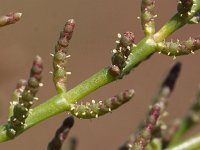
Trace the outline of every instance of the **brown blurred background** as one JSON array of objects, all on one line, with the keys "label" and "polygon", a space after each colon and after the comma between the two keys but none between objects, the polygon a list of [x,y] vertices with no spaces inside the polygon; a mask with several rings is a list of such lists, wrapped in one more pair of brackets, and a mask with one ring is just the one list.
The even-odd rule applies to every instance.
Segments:
[{"label": "brown blurred background", "polygon": [[[13,90],[19,78],[27,78],[32,61],[35,55],[39,55],[43,58],[45,67],[43,80],[44,86],[40,91],[38,95],[40,100],[36,105],[43,102],[56,94],[49,71],[52,71],[52,57],[49,55],[53,50],[55,43],[66,20],[72,18],[76,19],[76,30],[72,39],[69,52],[72,56],[69,62],[69,69],[72,73],[68,81],[68,87],[71,88],[104,67],[111,63],[111,51],[115,46],[115,42],[117,33],[122,33],[126,31],[133,31],[136,36],[136,42],[140,41],[144,35],[141,29],[140,22],[137,18],[140,14],[140,0],[125,0],[121,1],[111,0],[57,0],[59,1],[25,0],[0,0],[0,15],[18,11],[24,13],[20,22],[0,29],[0,47],[1,51],[0,66],[0,120],[1,124],[6,123],[9,103]],[[79,150],[113,150],[118,148],[127,138],[137,125],[139,121],[143,119],[151,99],[164,76],[169,69],[171,65],[175,63],[171,57],[156,54],[150,59],[143,63],[128,76],[123,79],[108,85],[98,90],[85,98],[85,102],[94,99],[100,100],[106,98],[126,89],[134,88],[136,92],[135,98],[130,102],[112,113],[93,120],[80,120],[76,119],[75,125],[70,133],[69,137],[76,136],[79,142],[78,147]],[[200,53],[196,51],[195,55],[177,57],[176,61],[181,61],[183,65],[182,71],[174,92],[170,99],[170,104],[168,108],[170,115],[167,119],[169,123],[175,118],[183,116],[190,104],[194,96],[200,82],[200,69],[198,63],[200,63]],[[67,115],[67,113],[62,113],[35,126],[12,141],[1,143],[0,150],[44,150],[53,136],[56,129]],[[176,12],[176,1],[171,0],[167,1],[162,0],[156,3],[156,12],[158,13],[157,24],[157,30]],[[199,34],[199,25],[188,25],[181,29],[169,38],[178,38],[182,40],[195,35]],[[186,136],[188,136],[200,130],[196,128]]]}]

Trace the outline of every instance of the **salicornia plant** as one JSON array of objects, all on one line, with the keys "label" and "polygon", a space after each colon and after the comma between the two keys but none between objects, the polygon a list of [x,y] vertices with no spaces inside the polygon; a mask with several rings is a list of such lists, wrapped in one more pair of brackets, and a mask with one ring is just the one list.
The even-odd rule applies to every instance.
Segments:
[{"label": "salicornia plant", "polygon": [[[145,60],[150,58],[155,53],[163,54],[170,56],[174,59],[178,56],[182,55],[193,54],[196,50],[200,49],[200,36],[190,37],[184,41],[177,40],[168,42],[166,38],[180,28],[187,24],[198,24],[200,21],[200,0],[178,0],[177,7],[177,13],[157,31],[155,28],[156,23],[154,19],[158,16],[154,13],[155,5],[155,0],[141,0],[141,16],[139,17],[145,36],[140,42],[136,43],[134,33],[129,31],[122,34],[118,33],[115,47],[112,52],[111,64],[107,66],[95,74],[72,89],[68,90],[66,85],[68,77],[71,73],[67,69],[68,58],[71,56],[68,54],[69,48],[69,44],[74,32],[76,24],[74,19],[68,20],[61,31],[53,52],[50,54],[53,58],[53,71],[51,72],[57,93],[58,94],[38,106],[31,108],[34,102],[38,100],[36,96],[40,86],[44,85],[41,83],[43,67],[41,56],[36,56],[33,62],[29,78],[26,80],[23,79],[18,82],[10,102],[8,122],[0,126],[0,142],[4,142],[13,139],[24,132],[28,129],[44,120],[63,112],[69,112],[72,116],[66,118],[61,126],[56,132],[55,137],[48,143],[48,150],[60,150],[62,145],[74,123],[74,117],[81,119],[88,119],[97,118],[111,112],[127,102],[133,97],[135,93],[133,89],[129,89],[107,99],[99,101],[94,100],[85,103],[81,102],[82,98],[103,86],[114,81],[122,79],[141,63]],[[199,90],[193,103],[185,117],[178,119],[169,127],[163,119],[167,114],[166,109],[169,97],[173,89],[181,68],[181,63],[177,62],[171,69],[166,77],[161,84],[156,96],[152,100],[152,104],[146,116],[145,122],[141,122],[136,130],[130,136],[126,141],[119,146],[119,150],[163,150],[196,150],[200,149],[200,134],[194,137],[179,144],[180,139],[184,133],[193,127],[198,122],[200,115],[200,97]],[[21,13],[11,13],[0,18],[0,27],[5,26],[19,21],[21,17]],[[72,139],[68,148],[71,150],[76,149],[76,140]]]}]

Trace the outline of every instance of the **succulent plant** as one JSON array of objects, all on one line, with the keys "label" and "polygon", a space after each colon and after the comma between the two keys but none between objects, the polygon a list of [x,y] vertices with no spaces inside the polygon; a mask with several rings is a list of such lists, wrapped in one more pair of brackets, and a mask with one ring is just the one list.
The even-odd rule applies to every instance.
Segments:
[{"label": "succulent plant", "polygon": [[[156,0],[141,0],[141,15],[137,18],[141,19],[141,25],[144,32],[144,38],[138,42],[134,41],[136,36],[133,32],[127,31],[122,34],[117,33],[116,47],[112,50],[111,65],[107,66],[70,90],[67,89],[67,76],[71,74],[67,69],[68,58],[71,56],[68,54],[69,48],[69,43],[72,37],[75,27],[75,20],[71,19],[67,20],[55,45],[54,52],[50,54],[53,58],[53,80],[57,94],[45,102],[37,106],[32,106],[34,101],[38,100],[36,94],[42,85],[41,80],[42,76],[43,66],[41,57],[36,56],[32,65],[29,78],[26,80],[19,80],[13,94],[10,104],[8,122],[4,125],[0,125],[0,142],[4,142],[15,138],[30,128],[44,120],[63,112],[66,112],[72,115],[65,119],[62,125],[58,128],[54,137],[48,144],[48,150],[60,150],[68,134],[74,123],[74,117],[81,119],[95,119],[108,113],[115,109],[117,109],[129,101],[136,94],[133,89],[127,90],[102,101],[97,99],[90,102],[83,103],[81,100],[86,96],[101,87],[114,81],[121,80],[133,70],[139,66],[139,64],[150,58],[153,54],[157,53],[166,55],[174,59],[181,55],[193,54],[200,49],[200,36],[190,37],[186,40],[172,40],[168,42],[168,37],[180,28],[187,24],[198,24],[200,19],[200,0],[178,0],[177,7],[177,13],[157,31],[155,18],[159,15],[155,15]],[[171,69],[161,84],[159,89],[153,99],[145,119],[138,126],[134,133],[131,134],[129,139],[118,149],[123,150],[189,150],[191,149],[196,150],[200,149],[200,136],[198,135],[179,143],[182,136],[190,129],[199,122],[200,112],[199,92],[198,90],[195,100],[184,117],[175,120],[170,126],[164,119],[167,113],[166,107],[168,106],[170,96],[173,90],[181,68],[181,63],[177,62]],[[0,18],[0,27],[15,23],[21,19],[22,13],[11,13]],[[72,139],[68,147],[71,150],[75,150],[77,143],[76,139]]]}]

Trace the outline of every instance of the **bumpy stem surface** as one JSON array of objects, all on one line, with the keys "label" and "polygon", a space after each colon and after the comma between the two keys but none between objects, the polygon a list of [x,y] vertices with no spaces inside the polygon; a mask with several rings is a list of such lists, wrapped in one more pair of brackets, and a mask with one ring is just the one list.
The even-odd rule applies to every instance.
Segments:
[{"label": "bumpy stem surface", "polygon": [[17,12],[15,13],[10,13],[4,16],[1,16],[0,19],[0,27],[7,26],[5,25],[13,24],[20,20],[22,15],[22,13]]},{"label": "bumpy stem surface", "polygon": [[120,94],[117,95],[102,101],[97,102],[94,100],[92,100],[92,103],[87,102],[86,104],[71,104],[70,112],[75,116],[78,118],[83,119],[87,119],[98,118],[98,117],[110,112],[115,109],[116,109],[124,104],[130,100],[134,95],[134,91],[135,90],[131,89],[120,93]]}]

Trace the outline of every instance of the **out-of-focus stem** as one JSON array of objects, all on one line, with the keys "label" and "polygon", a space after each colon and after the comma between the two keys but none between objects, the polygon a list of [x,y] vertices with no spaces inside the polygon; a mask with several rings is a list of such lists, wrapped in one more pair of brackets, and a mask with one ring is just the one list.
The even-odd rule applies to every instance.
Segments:
[{"label": "out-of-focus stem", "polygon": [[84,106],[84,104],[71,104],[70,112],[75,116],[78,118],[83,119],[88,119],[97,118],[100,116],[105,115],[105,114],[110,112],[126,103],[133,97],[135,92],[134,91],[133,89],[129,89],[131,90],[126,90],[117,95],[102,101],[96,102],[94,101],[96,100],[92,100],[92,103],[87,102]]},{"label": "out-of-focus stem", "polygon": [[5,25],[13,24],[20,20],[22,15],[22,13],[17,12],[15,13],[10,13],[4,16],[1,16],[0,19],[0,27],[7,26]]},{"label": "out-of-focus stem", "polygon": [[48,150],[61,150],[63,142],[64,142],[68,135],[70,130],[73,126],[74,124],[74,120],[73,116],[70,116],[68,117],[64,120],[62,124],[57,130],[54,137],[50,142],[48,145]]},{"label": "out-of-focus stem", "polygon": [[200,148],[200,135],[198,135],[196,136],[191,138],[186,140],[187,141],[184,141],[177,145],[175,145],[169,148],[163,150],[199,150]]},{"label": "out-of-focus stem", "polygon": [[71,72],[67,72],[67,65],[68,57],[70,57],[71,56],[66,54],[68,54],[68,49],[69,43],[72,37],[75,26],[75,22],[74,19],[71,19],[67,21],[64,27],[63,31],[60,32],[60,36],[56,44],[55,49],[55,54],[51,54],[53,55],[53,69],[54,67],[53,76],[53,81],[58,94],[65,92],[66,92],[67,76],[72,73]]},{"label": "out-of-focus stem", "polygon": [[180,120],[179,126],[177,131],[175,132],[170,141],[170,146],[175,145],[185,133],[189,130],[195,125],[199,122],[200,114],[200,88],[197,93],[196,98],[193,103],[189,111],[188,112],[188,113],[185,117]]},{"label": "out-of-focus stem", "polygon": [[158,16],[156,15],[154,15],[155,4],[155,0],[142,0],[141,9],[141,24],[144,31],[145,35],[151,35],[155,33],[155,22],[154,18]]}]

